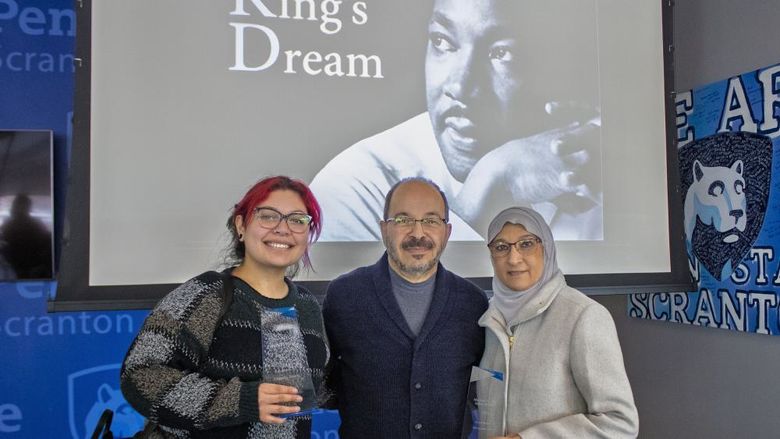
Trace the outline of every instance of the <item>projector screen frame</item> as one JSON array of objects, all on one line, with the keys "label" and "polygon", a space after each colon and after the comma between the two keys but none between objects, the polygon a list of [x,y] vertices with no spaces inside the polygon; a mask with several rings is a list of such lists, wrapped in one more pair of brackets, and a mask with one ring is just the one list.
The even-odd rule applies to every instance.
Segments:
[{"label": "projector screen frame", "polygon": [[[89,286],[90,211],[91,83],[92,0],[77,3],[76,68],[74,106],[74,134],[69,173],[64,234],[62,238],[62,258],[58,275],[58,291],[55,297],[50,298],[48,307],[50,311],[149,309],[163,296],[179,284]],[[568,284],[590,295],[640,293],[638,292],[691,291],[694,286],[689,270],[684,244],[683,221],[674,114],[673,19],[672,3],[667,0],[659,0],[661,4],[663,45],[667,191],[670,261],[670,271],[661,273],[609,273],[566,276]],[[300,282],[321,299],[329,281],[304,281]],[[468,278],[485,290],[491,289],[491,277]]]}]

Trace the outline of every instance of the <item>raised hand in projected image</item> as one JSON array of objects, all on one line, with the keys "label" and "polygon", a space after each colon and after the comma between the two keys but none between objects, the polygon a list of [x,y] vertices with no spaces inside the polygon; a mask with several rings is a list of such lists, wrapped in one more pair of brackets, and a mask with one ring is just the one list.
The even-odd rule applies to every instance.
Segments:
[{"label": "raised hand in projected image", "polygon": [[[597,110],[573,103],[549,103],[546,108],[549,119],[545,125],[556,127],[529,137],[509,141],[488,153],[478,161],[467,178],[453,205],[453,209],[477,229],[486,225],[492,214],[500,210],[509,203],[534,207],[546,213],[557,233],[561,228],[556,225],[555,217],[574,216],[590,211],[600,210],[602,195],[600,148],[600,133],[601,119]],[[576,235],[595,238],[601,235],[599,231],[587,232]],[[562,236],[573,234],[571,230],[559,232]]]},{"label": "raised hand in projected image", "polygon": [[592,200],[601,203],[602,184],[601,171],[601,117],[599,108],[593,108],[585,104],[574,102],[563,104],[556,102],[551,102],[546,105],[546,113],[556,120],[563,121],[572,121],[569,127],[571,130],[551,145],[552,152],[562,160],[567,170],[564,176],[567,185],[577,189],[567,193]]}]

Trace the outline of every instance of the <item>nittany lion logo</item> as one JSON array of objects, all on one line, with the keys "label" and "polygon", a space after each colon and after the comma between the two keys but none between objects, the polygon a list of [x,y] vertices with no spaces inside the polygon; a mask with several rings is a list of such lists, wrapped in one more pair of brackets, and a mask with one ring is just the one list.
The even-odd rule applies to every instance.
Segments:
[{"label": "nittany lion logo", "polygon": [[746,213],[745,180],[742,175],[743,169],[743,162],[737,159],[731,167],[706,167],[696,160],[693,166],[693,182],[688,189],[684,204],[685,230],[686,238],[690,242],[697,220],[711,227],[724,234],[723,240],[727,243],[733,243],[740,239],[739,233],[744,231],[746,227]]},{"label": "nittany lion logo", "polygon": [[144,428],[144,418],[129,406],[118,387],[118,382],[120,364],[109,364],[77,371],[68,376],[68,393],[70,430],[72,439],[90,439],[100,415],[106,409],[111,409],[114,413],[111,431],[115,437],[129,437]]},{"label": "nittany lion logo", "polygon": [[771,175],[772,143],[768,137],[750,133],[739,133],[727,132],[704,138],[686,145],[679,150],[681,180],[684,197],[684,213],[686,246],[691,264],[699,263],[715,278],[720,281],[731,275],[737,265],[749,251],[761,230],[768,201]]}]

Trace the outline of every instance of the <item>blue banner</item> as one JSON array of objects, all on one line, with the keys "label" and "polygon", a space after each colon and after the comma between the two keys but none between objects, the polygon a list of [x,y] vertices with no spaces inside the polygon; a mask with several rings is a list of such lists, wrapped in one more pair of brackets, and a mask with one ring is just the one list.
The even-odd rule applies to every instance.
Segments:
[{"label": "blue banner", "polygon": [[27,438],[56,437],[81,439],[89,436],[103,409],[110,408],[117,413],[114,430],[119,436],[139,430],[143,425],[143,418],[129,407],[119,391],[119,368],[127,348],[146,315],[145,311],[124,312],[108,311],[46,314],[46,299],[54,290],[56,284],[49,282],[0,283],[0,348],[3,352],[0,361],[0,436]]},{"label": "blue banner", "polygon": [[630,297],[628,311],[631,317],[659,320],[763,334],[780,334],[780,253],[780,183],[776,177],[780,172],[780,64],[723,80],[676,96],[677,135],[687,254],[691,272],[698,287],[697,291],[686,293],[635,294]]}]

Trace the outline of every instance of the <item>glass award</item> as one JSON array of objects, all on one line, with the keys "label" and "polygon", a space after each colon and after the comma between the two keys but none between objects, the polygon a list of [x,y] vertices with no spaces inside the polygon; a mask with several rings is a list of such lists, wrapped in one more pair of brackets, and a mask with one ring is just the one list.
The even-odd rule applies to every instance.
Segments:
[{"label": "glass award", "polygon": [[300,411],[295,413],[284,415],[278,415],[281,417],[298,416],[310,413],[317,408],[317,397],[311,377],[307,370],[299,371],[287,370],[289,371],[274,371],[265,374],[264,381],[272,383],[290,386],[298,389],[298,394],[304,399],[300,402],[296,403],[290,403],[290,405],[296,405],[300,407]]},{"label": "glass award", "polygon": [[504,373],[484,368],[472,366],[471,374],[467,397],[467,417],[462,438],[475,439],[485,438],[489,431],[496,431],[501,432],[503,428],[503,420],[504,394],[506,389],[504,379]]},{"label": "glass award", "polygon": [[303,400],[297,403],[290,403],[290,405],[296,405],[301,408],[299,412],[279,416],[284,417],[298,416],[308,414],[317,409],[317,396],[308,366],[305,349],[296,349],[296,343],[290,343],[291,340],[300,340],[299,346],[303,346],[303,337],[297,319],[297,311],[293,306],[283,308],[273,308],[271,312],[263,315],[266,320],[263,325],[264,331],[265,354],[264,358],[263,377],[264,382],[295,387]]}]

